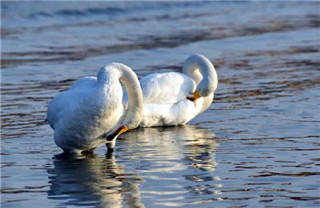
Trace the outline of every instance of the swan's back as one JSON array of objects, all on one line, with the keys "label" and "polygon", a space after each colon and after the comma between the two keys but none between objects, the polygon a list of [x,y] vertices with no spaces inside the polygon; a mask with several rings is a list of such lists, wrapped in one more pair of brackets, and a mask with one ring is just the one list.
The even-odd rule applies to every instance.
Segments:
[{"label": "swan's back", "polygon": [[181,73],[173,72],[169,72],[167,73],[154,73],[144,77],[140,79],[141,86],[143,93],[144,99],[144,103],[168,104],[173,104],[187,98],[185,97],[195,90],[195,84],[193,80],[187,76]]},{"label": "swan's back", "polygon": [[75,108],[77,108],[84,96],[82,95],[86,95],[88,94],[93,90],[97,83],[97,79],[94,77],[85,77],[80,79],[72,85],[70,89],[62,92],[57,95],[49,104],[47,114],[47,120],[52,129],[56,129],[54,127],[56,123],[67,114]]},{"label": "swan's back", "polygon": [[85,77],[80,79],[73,84],[70,89],[75,89],[80,90],[94,87],[97,83],[97,78],[92,76],[87,76],[89,77]]}]

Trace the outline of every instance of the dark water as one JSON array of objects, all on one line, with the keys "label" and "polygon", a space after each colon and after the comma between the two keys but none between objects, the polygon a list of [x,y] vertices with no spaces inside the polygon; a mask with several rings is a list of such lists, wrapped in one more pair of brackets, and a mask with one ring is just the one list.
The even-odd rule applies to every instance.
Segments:
[{"label": "dark water", "polygon": [[[319,137],[320,133],[320,79],[319,74],[320,50],[320,2],[151,2],[147,3],[131,2],[2,2],[1,114],[1,206],[7,207],[228,207],[320,207],[320,167]],[[214,101],[210,108],[184,127],[138,129],[125,134],[118,141],[114,155],[105,155],[106,147],[98,148],[94,154],[74,158],[60,155],[61,151],[54,143],[52,130],[43,123],[48,102],[60,91],[67,89],[74,81],[83,76],[95,75],[102,65],[115,61],[125,63],[134,69],[140,77],[153,72],[181,71],[181,64],[191,53],[203,53],[215,64],[219,77],[219,84]]]}]

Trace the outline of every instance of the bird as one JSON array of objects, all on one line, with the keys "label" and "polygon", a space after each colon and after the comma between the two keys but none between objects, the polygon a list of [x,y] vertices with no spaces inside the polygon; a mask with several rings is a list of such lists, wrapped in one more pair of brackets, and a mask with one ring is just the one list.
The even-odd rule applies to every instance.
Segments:
[{"label": "bird", "polygon": [[[109,151],[112,152],[115,146],[117,137],[121,134],[129,130],[137,127],[142,119],[143,113],[143,99],[141,87],[137,76],[132,69],[125,65],[120,63],[112,63],[100,68],[97,77],[90,76],[79,79],[70,89],[60,93],[50,101],[47,111],[47,120],[50,126],[54,131],[54,140],[57,146],[69,153],[80,154],[85,151],[92,151],[105,143]],[[125,86],[128,97],[128,107],[123,106],[123,91],[120,82]]]},{"label": "bird", "polygon": [[[184,125],[200,113],[206,110],[211,104],[213,100],[215,91],[218,85],[218,77],[215,68],[208,58],[200,54],[191,54],[186,60],[183,65],[183,73],[174,72],[158,73],[153,73],[141,78],[140,83],[142,89],[144,106],[143,111],[143,118],[139,126],[142,127],[170,126]],[[124,96],[124,102],[126,103],[128,99],[126,93]]]}]

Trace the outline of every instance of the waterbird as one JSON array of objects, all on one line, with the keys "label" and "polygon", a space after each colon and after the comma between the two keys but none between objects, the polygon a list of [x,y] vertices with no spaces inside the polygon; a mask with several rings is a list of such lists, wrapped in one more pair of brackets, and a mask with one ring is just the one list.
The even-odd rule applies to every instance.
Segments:
[{"label": "waterbird", "polygon": [[[143,99],[141,87],[137,76],[131,68],[123,64],[117,63],[112,63],[101,68],[96,77],[91,76],[82,78],[75,82],[71,88],[58,94],[48,105],[47,116],[47,120],[50,126],[54,131],[54,140],[57,145],[66,152],[79,154],[84,151],[92,151],[105,143],[109,151],[113,151],[117,137],[123,133],[138,126],[142,118],[143,112]],[[123,91],[120,82],[125,86],[128,97],[128,104],[127,109],[123,104]]]},{"label": "waterbird", "polygon": [[[200,113],[206,110],[211,104],[213,100],[215,91],[218,85],[218,77],[215,68],[208,58],[200,54],[191,54],[185,61],[183,65],[183,73],[174,72],[160,73],[153,73],[141,78],[140,82],[143,94],[144,109],[143,110],[143,118],[140,124],[141,127],[166,126],[171,126],[184,125]],[[125,93],[124,100],[127,103],[128,98]]]}]

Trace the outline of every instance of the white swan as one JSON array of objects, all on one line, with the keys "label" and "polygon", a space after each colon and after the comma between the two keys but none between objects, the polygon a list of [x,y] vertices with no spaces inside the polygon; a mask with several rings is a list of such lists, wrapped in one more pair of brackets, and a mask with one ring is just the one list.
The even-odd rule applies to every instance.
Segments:
[{"label": "white swan", "polygon": [[[136,74],[126,65],[118,63],[113,63],[101,68],[98,73],[97,77],[86,77],[79,80],[68,90],[57,95],[49,104],[47,112],[47,120],[49,124],[54,131],[54,139],[57,146],[68,152],[79,153],[83,151],[90,151],[106,143],[109,152],[113,150],[117,136],[130,129],[137,127],[142,119],[143,109],[142,91]],[[123,94],[122,88],[120,82],[124,83],[129,99],[128,107],[126,113],[122,102]],[[106,134],[112,130],[112,134]]]},{"label": "white swan", "polygon": [[[184,125],[200,113],[207,109],[211,105],[218,82],[217,74],[213,65],[205,56],[198,54],[193,54],[187,58],[183,66],[183,73],[172,72],[164,73],[154,73],[146,76],[140,79],[140,82],[143,93],[144,105],[144,115],[140,125],[141,127],[164,126],[169,126]],[[126,102],[127,98],[125,94],[124,101]]]}]

